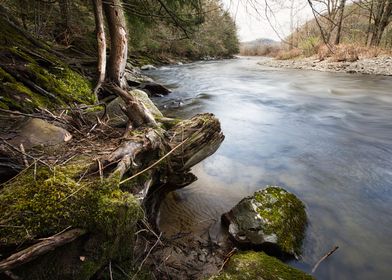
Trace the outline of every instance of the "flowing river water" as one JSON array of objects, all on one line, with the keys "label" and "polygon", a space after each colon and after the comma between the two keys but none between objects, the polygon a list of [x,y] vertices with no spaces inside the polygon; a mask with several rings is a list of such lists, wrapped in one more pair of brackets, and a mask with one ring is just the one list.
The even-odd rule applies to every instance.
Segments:
[{"label": "flowing river water", "polygon": [[309,221],[301,260],[289,263],[309,273],[319,258],[336,245],[340,248],[317,269],[315,276],[319,279],[391,279],[392,271],[392,77],[343,74],[299,70],[275,69],[256,64],[261,58],[244,58],[239,59],[196,63],[161,68],[147,73],[173,90],[171,95],[154,100],[166,115],[187,118],[201,112],[212,112],[219,118],[226,138],[219,150],[211,157],[194,167],[192,171],[199,179],[192,184],[169,194],[162,203],[160,211],[160,228],[167,233],[187,232],[197,230],[202,225],[207,228],[219,227],[220,216],[244,197],[267,185],[278,185],[297,195],[306,205]]}]

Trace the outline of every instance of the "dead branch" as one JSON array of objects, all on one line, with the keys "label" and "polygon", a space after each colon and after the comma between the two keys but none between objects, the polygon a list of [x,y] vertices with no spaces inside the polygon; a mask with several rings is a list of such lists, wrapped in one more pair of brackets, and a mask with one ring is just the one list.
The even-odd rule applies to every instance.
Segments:
[{"label": "dead branch", "polygon": [[0,273],[5,272],[3,271],[11,270],[29,262],[59,247],[71,242],[86,233],[86,231],[82,229],[73,229],[58,235],[58,234],[48,238],[23,250],[12,255],[6,259],[0,262]]}]

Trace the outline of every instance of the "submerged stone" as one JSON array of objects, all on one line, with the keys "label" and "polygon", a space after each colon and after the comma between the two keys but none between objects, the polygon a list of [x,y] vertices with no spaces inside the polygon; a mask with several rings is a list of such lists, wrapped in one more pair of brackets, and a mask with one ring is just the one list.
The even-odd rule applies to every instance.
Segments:
[{"label": "submerged stone", "polygon": [[301,247],[307,220],[305,207],[301,201],[294,195],[279,187],[267,187],[266,189],[255,192],[253,196],[247,197],[243,199],[233,208],[222,216],[223,222],[227,224],[230,236],[238,245],[248,247],[257,246],[280,253],[291,255],[296,255],[300,254]]},{"label": "submerged stone", "polygon": [[247,280],[251,279],[270,280],[310,280],[314,279],[312,276],[285,264],[277,259],[262,252],[242,252],[234,255],[227,264],[225,269],[220,275],[211,277],[210,280],[222,280],[226,279],[237,280]]}]

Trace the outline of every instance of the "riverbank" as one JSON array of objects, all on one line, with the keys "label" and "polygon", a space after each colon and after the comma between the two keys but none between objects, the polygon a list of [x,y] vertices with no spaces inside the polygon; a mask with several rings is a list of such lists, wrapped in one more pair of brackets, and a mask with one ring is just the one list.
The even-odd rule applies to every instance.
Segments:
[{"label": "riverbank", "polygon": [[279,60],[272,58],[264,58],[257,64],[277,68],[299,69],[321,71],[326,72],[353,73],[376,75],[392,76],[392,56],[382,56],[371,58],[360,58],[359,60],[352,62],[333,62],[329,60],[323,60],[321,61],[315,56],[307,58],[298,58],[286,60]]}]

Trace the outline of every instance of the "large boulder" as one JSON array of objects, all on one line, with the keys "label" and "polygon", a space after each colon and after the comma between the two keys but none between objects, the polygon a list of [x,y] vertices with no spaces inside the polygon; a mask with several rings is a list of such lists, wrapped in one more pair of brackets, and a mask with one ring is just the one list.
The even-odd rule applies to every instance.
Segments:
[{"label": "large boulder", "polygon": [[[106,111],[107,109],[107,114],[109,118],[109,125],[118,127],[125,126],[128,120],[127,116],[124,113],[121,108],[125,106],[125,103],[122,98],[118,97],[110,102],[107,106]],[[136,89],[129,92],[129,93],[138,99],[150,112],[155,118],[159,119],[163,117],[162,113],[159,110],[144,91]],[[101,112],[98,113],[101,115]]]},{"label": "large boulder", "polygon": [[305,207],[301,201],[294,195],[279,187],[267,187],[266,189],[255,192],[253,196],[247,197],[243,199],[233,208],[227,213],[223,214],[222,220],[228,227],[229,235],[239,246],[248,247],[261,247],[261,249],[269,250],[275,254],[286,256],[300,255],[301,246],[307,221]]},{"label": "large boulder", "polygon": [[315,278],[301,271],[287,265],[275,258],[261,252],[241,252],[243,253],[238,253],[231,257],[224,270],[220,275],[211,277],[210,280],[222,280],[226,279],[237,280],[300,280],[311,280]]},{"label": "large boulder", "polygon": [[29,118],[20,122],[17,127],[14,127],[13,132],[17,133],[8,141],[16,147],[24,146],[24,149],[28,150],[31,148],[39,146],[44,147],[55,146],[63,144],[69,141],[72,137],[70,133],[66,130],[62,128],[52,124],[44,120],[36,118]]}]

